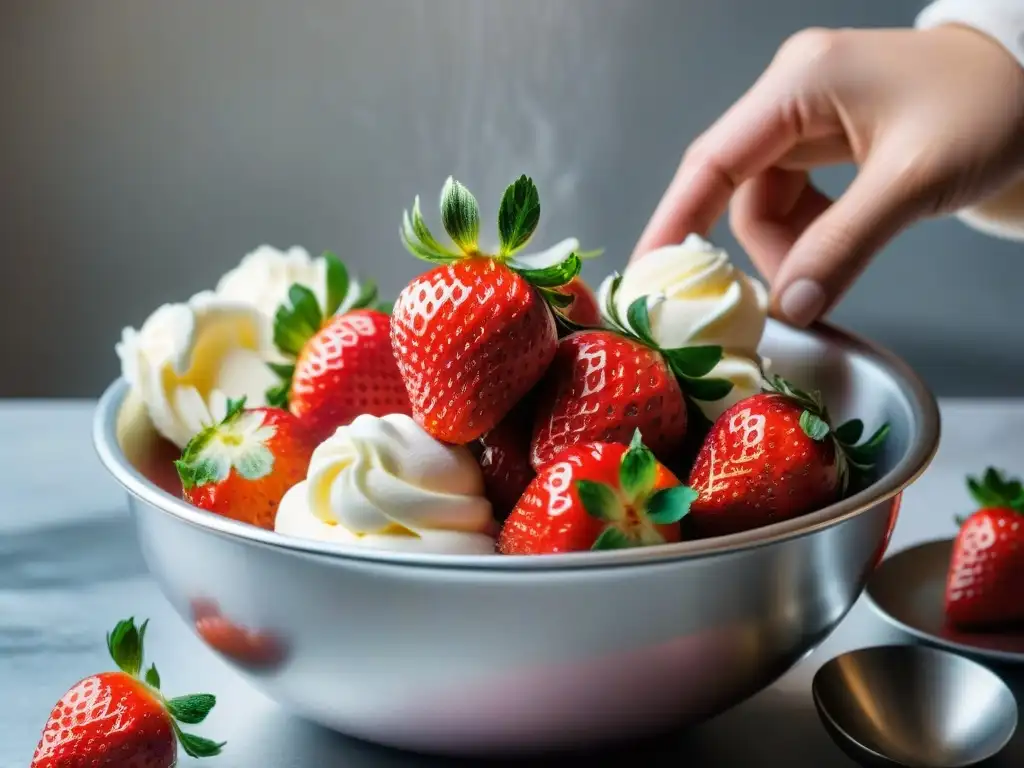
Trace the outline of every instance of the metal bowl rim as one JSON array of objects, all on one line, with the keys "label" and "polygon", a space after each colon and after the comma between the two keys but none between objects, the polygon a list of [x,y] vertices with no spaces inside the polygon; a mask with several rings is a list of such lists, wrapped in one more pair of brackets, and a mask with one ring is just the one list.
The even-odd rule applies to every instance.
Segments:
[{"label": "metal bowl rim", "polygon": [[899,494],[925,471],[938,447],[941,426],[937,402],[928,388],[915,372],[893,353],[852,333],[825,323],[817,323],[807,332],[855,354],[863,355],[893,379],[908,404],[914,430],[907,452],[888,473],[864,490],[808,515],[748,531],[720,537],[617,551],[569,553],[522,557],[398,552],[290,537],[225,518],[193,506],[158,487],[129,463],[117,440],[117,420],[129,387],[122,377],[110,384],[99,400],[93,419],[93,440],[96,451],[105,468],[131,496],[156,509],[216,535],[281,550],[331,558],[374,562],[382,566],[405,566],[496,571],[525,571],[627,567],[728,555],[813,535],[850,519]]}]

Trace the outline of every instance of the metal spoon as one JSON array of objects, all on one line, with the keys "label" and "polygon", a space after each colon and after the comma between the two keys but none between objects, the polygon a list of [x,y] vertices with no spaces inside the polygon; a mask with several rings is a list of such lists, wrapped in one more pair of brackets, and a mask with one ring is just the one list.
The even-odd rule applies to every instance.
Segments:
[{"label": "metal spoon", "polygon": [[962,768],[992,757],[1006,746],[1016,729],[1018,717],[1016,700],[1007,685],[995,674],[978,663],[952,653],[917,645],[894,645],[861,649],[837,656],[819,669],[812,683],[812,694],[821,720],[836,743],[854,760],[871,766],[912,766],[918,768]]}]

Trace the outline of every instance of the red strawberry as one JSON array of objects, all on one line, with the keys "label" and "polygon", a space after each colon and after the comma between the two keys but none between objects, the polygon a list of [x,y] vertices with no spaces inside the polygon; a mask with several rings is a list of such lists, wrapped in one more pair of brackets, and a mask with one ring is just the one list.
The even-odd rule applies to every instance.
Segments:
[{"label": "red strawberry", "polygon": [[318,444],[362,413],[381,416],[393,413],[411,414],[411,407],[390,347],[390,319],[386,313],[370,306],[376,303],[376,289],[371,282],[364,284],[360,294],[342,315],[337,313],[349,294],[350,282],[346,268],[333,254],[327,253],[327,305],[321,309],[313,292],[304,286],[296,284],[289,289],[289,304],[279,308],[275,317],[274,340],[280,352],[293,362],[270,365],[284,382],[267,393],[268,403],[287,408],[302,420]]},{"label": "red strawberry", "polygon": [[591,327],[600,326],[602,322],[598,301],[593,291],[580,277],[576,277],[560,290],[572,297],[572,303],[561,312],[573,323],[580,326]]},{"label": "red strawberry", "polygon": [[688,520],[702,535],[725,535],[800,516],[832,503],[846,492],[851,472],[862,475],[873,469],[876,458],[888,434],[888,425],[884,425],[862,445],[855,445],[863,433],[863,423],[855,419],[833,430],[826,410],[818,394],[808,395],[776,376],[772,390],[746,398],[725,411],[714,424],[699,452],[688,482],[700,495],[692,505]]},{"label": "red strawberry", "polygon": [[70,689],[51,711],[29,768],[169,768],[176,764],[177,742],[191,757],[205,757],[219,754],[224,744],[180,731],[179,723],[194,724],[202,722],[215,704],[215,697],[208,694],[196,694],[167,699],[160,693],[160,678],[154,665],[149,668],[142,680],[143,644],[147,621],[137,629],[132,618],[119,623],[107,638],[108,650],[121,671],[100,673],[83,679]]},{"label": "red strawberry", "polygon": [[642,430],[647,444],[661,462],[673,464],[686,436],[688,420],[684,391],[706,400],[718,400],[731,390],[731,382],[704,378],[723,356],[721,346],[702,346],[669,350],[660,349],[651,337],[647,297],[638,298],[629,308],[627,323],[616,315],[614,299],[621,278],[614,279],[608,297],[609,330],[581,330],[561,340],[554,362],[542,382],[531,450],[531,462],[538,469],[570,446],[592,442],[627,442],[636,429]]},{"label": "red strawberry", "polygon": [[449,178],[442,194],[441,219],[457,250],[439,244],[425,226],[416,199],[411,218],[406,213],[401,235],[407,248],[418,257],[440,265],[416,279],[398,296],[390,325],[393,350],[412,405],[412,415],[433,437],[450,443],[466,444],[495,427],[541,377],[554,356],[557,338],[554,318],[548,302],[567,305],[569,298],[553,290],[571,281],[580,271],[580,258],[573,252],[561,254],[559,261],[537,266],[514,256],[529,240],[539,220],[539,198],[533,182],[524,175],[506,190],[499,212],[500,251],[494,255],[482,254],[477,245],[479,214],[476,200],[465,187]]},{"label": "red strawberry", "polygon": [[981,480],[969,477],[968,485],[973,497],[980,507],[962,523],[954,544],[945,595],[946,618],[960,629],[989,629],[1024,622],[1024,602],[1020,599],[1024,588],[1024,487],[1019,480],[1007,480],[997,470],[989,468]]},{"label": "red strawberry", "polygon": [[486,496],[491,503],[495,518],[500,521],[504,520],[514,507],[536,474],[530,462],[531,427],[535,398],[528,395],[493,429],[483,435],[480,440],[483,449],[478,459],[484,479]]},{"label": "red strawberry", "polygon": [[498,549],[503,554],[541,554],[647,546],[680,540],[679,520],[685,515],[695,494],[666,469],[642,443],[638,431],[628,447],[617,443],[594,443],[572,447],[541,470],[505,523],[500,535]]},{"label": "red strawberry", "polygon": [[221,423],[209,426],[192,438],[175,464],[181,481],[183,498],[194,506],[272,531],[279,504],[287,490],[305,478],[315,444],[303,425],[289,412],[276,408],[244,409],[244,399],[229,402],[227,415]]},{"label": "red strawberry", "polygon": [[535,468],[540,468],[571,446],[593,442],[626,442],[637,429],[641,430],[650,449],[664,461],[681,442],[686,432],[686,405],[678,383],[662,354],[640,342],[610,330],[593,330],[574,333],[561,341],[554,361],[542,385],[531,450],[531,460]]}]

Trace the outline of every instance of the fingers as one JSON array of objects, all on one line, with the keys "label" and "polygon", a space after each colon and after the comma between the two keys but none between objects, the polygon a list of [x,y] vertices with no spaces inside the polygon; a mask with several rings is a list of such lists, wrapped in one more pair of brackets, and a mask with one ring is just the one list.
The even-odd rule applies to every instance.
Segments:
[{"label": "fingers", "polygon": [[739,243],[750,256],[758,270],[769,282],[773,282],[782,262],[804,230],[832,204],[832,200],[811,185],[807,172],[771,168],[743,184],[734,196],[730,208],[731,227]]},{"label": "fingers", "polygon": [[[777,269],[772,286],[772,310],[795,325],[804,326],[818,319],[841,297],[877,251],[904,227],[920,216],[919,196],[891,170],[893,166],[875,157],[868,161],[842,196],[807,223]],[[809,199],[805,213],[809,213],[823,201]]]},{"label": "fingers", "polygon": [[[690,231],[705,235],[725,211],[732,195],[743,182],[776,165],[801,142],[810,141],[833,162],[839,148],[834,143],[818,145],[817,141],[842,134],[842,125],[830,97],[832,74],[843,71],[841,35],[835,31],[811,29],[798,33],[783,45],[769,67],[748,91],[705,133],[688,150],[672,181],[634,249],[632,259],[663,245],[679,242]],[[809,159],[798,154],[794,162],[806,164]]]},{"label": "fingers", "polygon": [[635,248],[632,259],[661,246],[679,242],[692,231],[704,236],[725,211],[731,197],[741,183],[771,166],[797,143],[800,136],[800,125],[791,112],[781,106],[779,77],[770,68],[755,85],[691,146]]}]

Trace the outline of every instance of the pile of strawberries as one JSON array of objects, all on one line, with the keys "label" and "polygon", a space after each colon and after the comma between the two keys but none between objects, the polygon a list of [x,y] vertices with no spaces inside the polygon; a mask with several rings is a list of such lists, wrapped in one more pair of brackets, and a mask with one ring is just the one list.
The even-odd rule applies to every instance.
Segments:
[{"label": "pile of strawberries", "polygon": [[[449,178],[441,194],[441,221],[452,242],[443,245],[426,226],[417,200],[403,219],[401,237],[409,252],[433,265],[401,291],[389,316],[370,285],[345,311],[338,311],[349,291],[349,277],[340,260],[328,253],[326,307],[305,287],[295,284],[275,320],[275,342],[287,362],[272,364],[282,383],[267,395],[272,407],[253,411],[235,402],[226,420],[194,438],[178,465],[186,498],[199,506],[270,528],[279,498],[304,472],[314,446],[360,414],[408,413],[438,441],[470,447],[478,457],[501,533],[498,548],[504,554],[550,553],[651,545],[690,537],[728,534],[799,516],[833,502],[871,471],[888,432],[885,425],[861,444],[863,425],[858,419],[834,428],[822,400],[777,378],[764,392],[737,403],[710,425],[692,400],[713,401],[729,395],[731,382],[708,377],[724,354],[718,345],[662,349],[651,336],[647,296],[633,301],[623,319],[614,308],[618,278],[612,281],[603,323],[596,298],[580,278],[581,254],[567,249],[522,255],[540,220],[540,198],[532,180],[523,175],[506,189],[498,213],[499,248],[492,254],[479,248],[480,213],[476,199],[463,185]],[[212,460],[203,446],[228,434],[237,448],[233,455]]]}]

